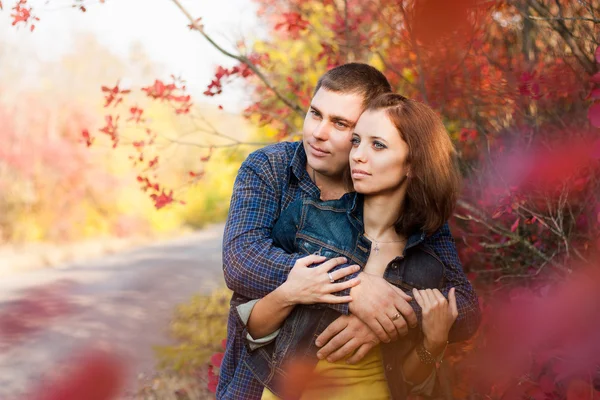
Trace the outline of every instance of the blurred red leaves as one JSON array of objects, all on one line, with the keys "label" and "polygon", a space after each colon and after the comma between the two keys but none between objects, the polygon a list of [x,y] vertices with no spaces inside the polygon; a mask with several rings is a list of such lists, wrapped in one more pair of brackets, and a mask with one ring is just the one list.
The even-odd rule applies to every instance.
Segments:
[{"label": "blurred red leaves", "polygon": [[202,31],[204,27],[200,22],[201,22],[202,18],[200,17],[195,20],[193,24],[192,23],[188,24],[188,28],[191,30],[197,29],[196,30]]},{"label": "blurred red leaves", "polygon": [[600,274],[595,261],[560,282],[527,287],[521,287],[508,291],[498,292],[493,302],[485,302],[483,308],[484,320],[478,336],[465,345],[479,350],[469,352],[466,358],[461,358],[460,349],[463,345],[452,348],[448,356],[448,361],[453,364],[457,391],[465,385],[478,388],[479,393],[487,394],[495,398],[519,399],[526,395],[532,398],[547,399],[549,395],[557,399],[591,398],[592,393],[597,393],[593,386],[593,381],[600,363],[600,342],[596,339],[600,328]]},{"label": "blurred red leaves", "polygon": [[[12,25],[16,25],[20,23],[27,25],[32,21],[39,21],[39,18],[33,15],[32,14],[32,8],[27,6],[27,0],[19,0],[12,8],[13,12],[10,16],[13,18]],[[31,23],[30,28],[31,32],[35,29],[35,25]]]},{"label": "blurred red leaves", "polygon": [[82,135],[83,139],[85,142],[87,147],[89,147],[93,144],[94,140],[94,138],[92,138],[88,130],[87,129],[83,129],[85,130],[82,130]]},{"label": "blurred red leaves", "polygon": [[210,359],[210,363],[215,367],[220,368],[221,366],[224,355],[224,353],[216,353],[212,355]]},{"label": "blurred red leaves", "polygon": [[119,142],[118,127],[118,123],[120,116],[113,117],[112,115],[105,116],[105,121],[106,125],[102,128],[99,131],[109,136],[113,144],[113,148],[116,148]]},{"label": "blurred red leaves", "polygon": [[291,38],[296,39],[299,37],[299,33],[307,29],[309,22],[303,18],[299,13],[295,12],[288,12],[286,13],[281,13],[282,21],[276,24],[274,28],[275,31],[284,30],[289,34]]},{"label": "blurred red leaves", "polygon": [[[595,103],[589,108],[588,113],[588,117],[592,126],[597,127],[595,128],[600,128],[600,103]],[[597,100],[597,98],[593,97],[591,97],[595,100]]]},{"label": "blurred red leaves", "polygon": [[[553,191],[562,189],[564,184],[574,189],[579,185],[585,186],[585,181],[577,180],[589,178],[589,168],[597,169],[600,165],[600,139],[596,139],[596,135],[577,135],[580,139],[570,139],[568,142],[561,138],[553,143],[546,143],[526,149],[515,149],[499,158],[496,164],[498,175],[506,185],[522,192],[529,192],[540,189]],[[565,137],[573,137],[568,132]]]},{"label": "blurred red leaves", "polygon": [[46,382],[29,397],[33,400],[109,400],[117,398],[124,384],[125,365],[117,356],[96,350],[87,350],[83,353],[71,359],[68,373],[64,374],[54,381]]},{"label": "blurred red leaves", "polygon": [[[207,96],[214,96],[222,93],[223,85],[226,80],[238,76],[236,77],[246,78],[253,74],[253,73],[249,66],[243,63],[241,63],[231,68],[225,68],[221,66],[217,67],[214,77],[207,87],[207,89],[202,93]],[[255,65],[260,65],[268,60],[268,55],[261,55],[253,54],[248,57],[249,61]]]},{"label": "blurred red leaves", "polygon": [[112,104],[115,108],[119,104],[124,100],[124,95],[128,94],[132,91],[128,89],[124,90],[119,88],[119,82],[118,81],[114,87],[110,88],[106,86],[101,87],[102,92],[105,93],[105,102],[104,107],[108,107]]},{"label": "blurred red leaves", "polygon": [[136,123],[140,123],[145,122],[145,120],[141,118],[144,111],[144,110],[136,106],[130,108],[130,112],[131,116],[130,117],[127,121],[135,121]]},{"label": "blurred red leaves", "polygon": [[422,43],[427,46],[439,44],[440,39],[462,30],[469,25],[469,12],[475,5],[475,0],[455,0],[451,1],[443,0],[421,0],[415,2],[412,19],[411,20],[412,32],[415,38]]},{"label": "blurred red leaves", "polygon": [[160,209],[174,202],[173,193],[172,189],[167,193],[164,189],[159,193],[154,193],[150,195],[150,197],[154,202],[155,207],[156,209]]},{"label": "blurred red leaves", "polygon": [[75,309],[68,295],[67,290],[72,285],[68,282],[58,282],[52,285],[48,285],[29,290],[23,294],[24,298],[10,302],[0,309],[0,352],[11,346],[29,337],[35,333],[47,327],[53,321],[58,318],[71,314]]}]

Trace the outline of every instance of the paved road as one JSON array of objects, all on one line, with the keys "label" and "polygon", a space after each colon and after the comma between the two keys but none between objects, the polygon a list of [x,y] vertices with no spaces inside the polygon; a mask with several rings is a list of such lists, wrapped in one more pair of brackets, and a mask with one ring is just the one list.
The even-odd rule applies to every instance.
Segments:
[{"label": "paved road", "polygon": [[57,269],[35,271],[7,277],[0,280],[0,399],[21,399],[26,391],[43,377],[48,377],[66,363],[70,356],[87,346],[115,349],[126,358],[130,366],[128,378],[131,383],[140,372],[151,373],[154,363],[154,356],[151,346],[170,343],[167,330],[174,306],[185,301],[196,292],[208,293],[223,285],[221,266],[221,245],[223,225],[215,225],[190,236],[83,263],[67,265]]}]

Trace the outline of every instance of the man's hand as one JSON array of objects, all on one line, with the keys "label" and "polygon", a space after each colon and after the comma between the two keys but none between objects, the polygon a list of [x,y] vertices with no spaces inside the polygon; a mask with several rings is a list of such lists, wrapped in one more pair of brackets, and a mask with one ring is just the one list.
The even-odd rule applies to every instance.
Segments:
[{"label": "man's hand", "polygon": [[350,312],[362,320],[377,336],[381,342],[387,343],[398,338],[398,335],[406,335],[408,331],[407,323],[411,327],[417,326],[417,319],[413,309],[408,303],[412,298],[382,278],[363,272],[359,274],[361,284],[352,288],[350,294],[353,300],[349,305]]},{"label": "man's hand", "polygon": [[381,342],[367,325],[354,315],[342,315],[333,322],[317,337],[316,342],[317,346],[322,347],[317,354],[320,360],[326,358],[330,362],[335,362],[342,359],[350,354],[355,353],[346,361],[350,364],[358,362],[374,347]]}]

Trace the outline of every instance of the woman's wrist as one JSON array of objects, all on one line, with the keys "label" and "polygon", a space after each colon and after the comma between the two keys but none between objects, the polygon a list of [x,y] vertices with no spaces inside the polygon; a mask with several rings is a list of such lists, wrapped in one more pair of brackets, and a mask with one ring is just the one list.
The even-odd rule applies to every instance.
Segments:
[{"label": "woman's wrist", "polygon": [[442,353],[447,345],[447,340],[428,339],[427,337],[424,337],[423,342],[423,347],[431,354],[436,357]]}]

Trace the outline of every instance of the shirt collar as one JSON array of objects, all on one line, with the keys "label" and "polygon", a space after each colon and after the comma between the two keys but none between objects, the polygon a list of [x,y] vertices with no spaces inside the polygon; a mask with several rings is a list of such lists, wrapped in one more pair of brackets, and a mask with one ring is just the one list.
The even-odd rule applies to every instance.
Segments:
[{"label": "shirt collar", "polygon": [[307,158],[302,141],[297,142],[297,147],[292,158],[290,162],[289,167],[291,171],[290,178],[295,177],[299,182],[303,178],[306,173]]}]

